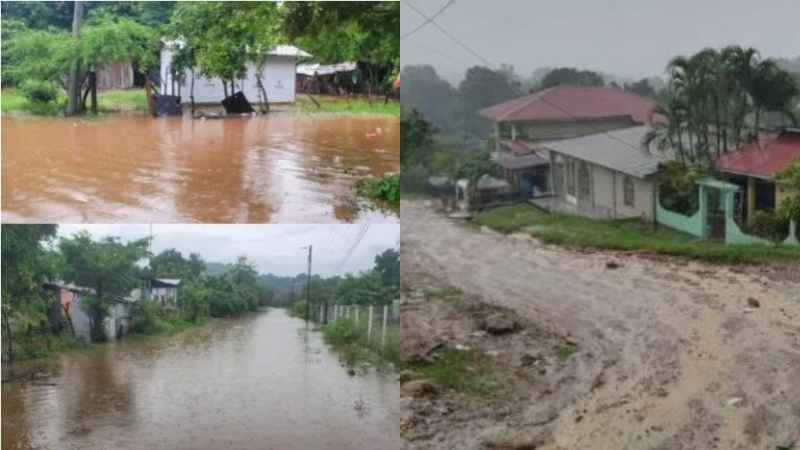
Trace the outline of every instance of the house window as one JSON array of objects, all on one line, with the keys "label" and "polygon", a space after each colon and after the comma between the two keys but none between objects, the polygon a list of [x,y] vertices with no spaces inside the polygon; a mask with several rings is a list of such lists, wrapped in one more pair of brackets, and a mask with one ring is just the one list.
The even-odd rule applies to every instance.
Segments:
[{"label": "house window", "polygon": [[591,193],[591,181],[589,167],[588,163],[581,162],[579,167],[578,174],[578,180],[579,196],[585,198],[590,197]]},{"label": "house window", "polygon": [[635,207],[635,193],[634,184],[632,178],[626,175],[623,180],[623,197],[624,205],[630,207]]}]

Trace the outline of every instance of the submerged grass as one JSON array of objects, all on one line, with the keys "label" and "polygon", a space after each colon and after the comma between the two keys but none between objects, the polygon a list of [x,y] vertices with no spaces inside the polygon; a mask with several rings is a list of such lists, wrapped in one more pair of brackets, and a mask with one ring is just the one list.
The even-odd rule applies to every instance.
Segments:
[{"label": "submerged grass", "polygon": [[[45,116],[54,116],[63,111],[66,98],[63,92],[59,91],[56,101],[47,104],[31,102],[16,88],[6,88],[0,94],[0,99],[3,114],[25,114]],[[147,112],[147,98],[144,89],[135,89],[98,91],[98,112],[103,113],[126,112]]]},{"label": "submerged grass", "polygon": [[302,113],[313,114],[347,114],[370,115],[379,115],[400,116],[400,104],[395,100],[391,100],[386,104],[383,99],[374,99],[371,105],[368,100],[361,98],[353,98],[347,99],[342,97],[320,96],[312,96],[320,104],[320,108],[305,94],[298,93],[296,99],[295,105],[295,110]]},{"label": "submerged grass", "polygon": [[718,263],[742,263],[800,259],[800,247],[763,245],[730,245],[706,241],[699,241],[693,237],[670,231],[664,227],[654,230],[652,226],[639,221],[612,221],[591,219],[580,216],[542,212],[531,205],[520,203],[481,212],[474,218],[473,223],[491,228],[503,233],[522,231],[527,232],[544,242],[575,248],[591,248],[615,250],[648,252]]},{"label": "submerged grass", "polygon": [[399,326],[395,325],[387,327],[385,342],[381,343],[380,330],[373,328],[373,335],[369,339],[366,325],[358,326],[351,320],[342,318],[323,328],[323,336],[325,341],[340,353],[345,364],[349,367],[353,367],[360,362],[370,362],[383,365],[390,364],[398,365],[400,358],[400,343]]}]

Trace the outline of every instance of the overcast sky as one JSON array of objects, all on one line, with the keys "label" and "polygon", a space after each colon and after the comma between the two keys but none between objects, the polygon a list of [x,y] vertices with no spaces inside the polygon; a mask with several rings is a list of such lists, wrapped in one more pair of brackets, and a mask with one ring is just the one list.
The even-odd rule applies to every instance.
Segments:
[{"label": "overcast sky", "polygon": [[[457,0],[434,21],[480,55],[499,67],[502,62],[514,65],[518,74],[527,77],[538,67],[578,67],[628,77],[663,76],[667,61],[677,54],[689,54],[708,46],[719,47],[733,44],[756,47],[767,57],[800,57],[800,1],[796,0],[658,0]],[[465,69],[481,63],[429,23],[424,28],[401,41],[401,65],[432,63],[446,80],[461,79]],[[409,3],[430,17],[450,0],[401,0],[401,37],[426,20],[408,7]]]},{"label": "overcast sky", "polygon": [[[256,266],[260,273],[282,276],[293,276],[307,271],[307,251],[300,248],[311,244],[313,248],[312,273],[327,277],[339,274],[372,269],[376,255],[389,248],[395,248],[399,238],[399,224],[371,225],[366,232],[358,245],[340,271],[335,270],[343,259],[350,243],[354,242],[361,226],[356,225],[153,225],[153,252],[157,253],[168,248],[175,248],[186,257],[193,252],[199,252],[205,261],[225,263],[233,263],[239,255],[246,255]],[[85,228],[95,237],[116,236],[126,240],[135,240],[149,236],[150,224],[127,225],[59,225],[58,236],[69,236]]]}]

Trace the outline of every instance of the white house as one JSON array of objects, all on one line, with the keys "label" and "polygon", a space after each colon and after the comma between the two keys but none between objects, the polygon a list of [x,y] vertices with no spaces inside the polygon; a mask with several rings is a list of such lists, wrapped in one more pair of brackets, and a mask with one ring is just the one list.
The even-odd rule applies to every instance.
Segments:
[{"label": "white house", "polygon": [[[267,93],[268,103],[290,103],[295,101],[297,66],[299,59],[313,56],[295,47],[288,45],[280,45],[270,52],[265,66],[263,70],[262,83]],[[170,69],[175,50],[184,44],[180,41],[165,41],[160,53],[160,76],[161,80],[159,92],[168,95],[180,95],[182,104],[189,104],[192,78],[191,70],[186,70],[183,84],[177,80],[173,80]],[[196,105],[219,105],[225,96],[225,90],[221,79],[201,77],[195,70],[194,89],[194,100]],[[254,64],[247,63],[247,75],[245,80],[234,80],[235,92],[242,91],[249,101],[254,104],[259,103],[259,93],[256,76],[256,68]]]},{"label": "white house", "polygon": [[144,290],[133,293],[133,297],[139,297],[158,301],[161,305],[167,309],[173,309],[177,307],[178,288],[181,283],[181,279],[168,279],[144,277]]}]

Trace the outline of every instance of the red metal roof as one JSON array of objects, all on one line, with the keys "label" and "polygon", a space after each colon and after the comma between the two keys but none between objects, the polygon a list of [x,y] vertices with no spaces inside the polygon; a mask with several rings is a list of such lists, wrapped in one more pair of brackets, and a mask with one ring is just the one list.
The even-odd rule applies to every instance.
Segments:
[{"label": "red metal roof", "polygon": [[794,160],[800,158],[800,133],[785,133],[773,139],[751,143],[733,152],[724,155],[716,160],[716,166],[719,171],[768,178],[772,178],[779,172],[786,168]]},{"label": "red metal roof", "polygon": [[652,99],[611,86],[567,86],[563,85],[541,91],[537,93],[512,100],[479,111],[478,114],[493,121],[523,121],[552,120],[629,116],[637,123],[646,124],[650,122],[649,116],[656,104]]}]

